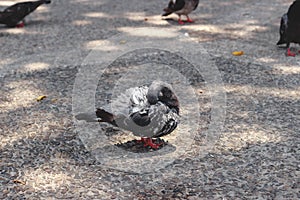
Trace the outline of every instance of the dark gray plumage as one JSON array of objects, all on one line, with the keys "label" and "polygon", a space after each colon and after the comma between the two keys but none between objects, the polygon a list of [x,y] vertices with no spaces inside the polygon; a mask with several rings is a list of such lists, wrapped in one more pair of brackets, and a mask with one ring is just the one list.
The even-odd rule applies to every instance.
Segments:
[{"label": "dark gray plumage", "polygon": [[280,32],[280,38],[278,42],[277,41],[277,45],[286,44],[287,52],[287,56],[295,56],[296,54],[290,51],[290,43],[293,43],[300,44],[300,0],[297,0],[293,2],[293,3],[289,8],[287,13],[282,16],[281,20],[280,29],[279,34]]},{"label": "dark gray plumage", "polygon": [[159,145],[152,143],[151,138],[157,138],[169,134],[175,130],[179,122],[179,104],[178,99],[170,85],[161,81],[155,81],[149,86],[142,86],[126,90],[130,93],[128,101],[125,96],[119,96],[122,98],[116,109],[119,107],[123,107],[124,102],[127,102],[125,107],[127,107],[126,111],[121,111],[115,114],[109,112],[103,109],[96,109],[96,118],[93,119],[93,114],[87,114],[83,113],[75,116],[78,120],[106,122],[123,129],[131,131],[135,135],[143,138],[147,138],[147,140],[141,140],[148,143],[144,144],[153,148],[158,148]]},{"label": "dark gray plumage", "polygon": [[188,15],[194,10],[198,7],[199,1],[200,0],[170,0],[170,1],[167,8],[164,9],[165,13],[161,16],[167,16],[173,13],[175,13],[179,16],[178,23],[180,24],[184,24],[184,23],[181,19],[181,15],[185,15],[187,18],[187,22],[192,22],[194,21],[190,19]]},{"label": "dark gray plumage", "polygon": [[25,17],[35,10],[41,5],[43,4],[47,4],[51,3],[51,0],[42,0],[38,1],[31,1],[18,3],[11,6],[5,9],[4,11],[0,12],[0,24],[4,24],[9,27],[14,27],[19,26],[17,27],[22,27],[24,26],[24,22],[23,21]]}]

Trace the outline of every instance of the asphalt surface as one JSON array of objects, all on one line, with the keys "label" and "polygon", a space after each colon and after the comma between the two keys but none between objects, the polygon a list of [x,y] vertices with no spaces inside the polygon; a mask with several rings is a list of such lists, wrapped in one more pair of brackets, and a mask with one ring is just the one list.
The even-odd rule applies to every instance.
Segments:
[{"label": "asphalt surface", "polygon": [[[287,10],[292,1],[240,1],[228,0],[224,1],[206,0],[200,1],[198,9],[189,16],[196,21],[192,24],[178,25],[176,15],[172,15],[166,20],[160,16],[168,1],[154,1],[62,0],[53,0],[51,4],[43,6],[26,18],[25,28],[8,28],[0,26],[0,170],[0,199],[300,199],[299,183],[300,159],[299,155],[300,57],[285,57],[285,49],[276,47],[279,36],[279,19]],[[182,100],[183,117],[181,126],[172,134],[164,138],[169,144],[157,151],[144,152],[139,154],[120,149],[115,144],[124,143],[135,138],[131,134],[105,125],[82,123],[75,120],[73,114],[85,109],[93,110],[94,106],[107,106],[118,92],[131,85],[143,83],[158,77],[171,82]],[[3,0],[0,4],[1,8],[16,2]],[[244,51],[242,56],[232,56],[233,51]],[[37,103],[36,98],[42,95],[48,96]],[[82,97],[93,95],[82,104]],[[293,50],[297,51],[299,46],[293,45]]]}]

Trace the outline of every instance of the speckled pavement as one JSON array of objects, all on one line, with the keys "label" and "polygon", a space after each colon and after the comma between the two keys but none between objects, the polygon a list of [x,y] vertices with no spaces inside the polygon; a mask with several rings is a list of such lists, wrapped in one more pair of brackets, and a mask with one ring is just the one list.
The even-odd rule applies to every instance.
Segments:
[{"label": "speckled pavement", "polygon": [[[263,1],[201,0],[198,9],[190,15],[196,23],[179,26],[176,21],[176,15],[171,15],[169,20],[162,20],[160,16],[162,9],[169,3],[156,0],[151,1],[65,0],[53,0],[51,4],[42,7],[27,17],[25,29],[0,27],[0,42],[1,46],[0,65],[0,199],[254,199],[300,199],[300,158],[299,154],[300,104],[300,54],[294,58],[286,57],[283,49],[276,47],[280,17],[288,8],[292,1]],[[171,162],[155,170],[136,173],[122,168],[107,167],[80,134],[77,123],[74,119],[74,86],[81,71],[99,63],[86,62],[95,49],[107,53],[114,50],[112,44],[109,50],[100,45],[111,41],[117,36],[135,33],[137,27],[153,27],[160,31],[166,31],[186,38],[193,43],[192,47],[199,46],[195,51],[199,53],[199,61],[204,54],[211,64],[204,67],[215,66],[218,70],[222,84],[212,90],[207,83],[207,77],[190,72],[189,81],[195,92],[199,103],[199,126],[188,151],[179,157],[173,157]],[[98,86],[95,96],[97,106],[103,106],[111,100],[113,81],[107,77],[120,77],[124,71],[106,71],[99,81],[103,81]],[[223,109],[221,113],[224,121],[213,146],[204,149],[206,138],[211,135],[205,135],[216,118],[214,109]],[[93,124],[94,129],[100,133],[104,133],[111,143],[133,139],[131,135],[104,125]],[[184,126],[180,130],[165,138],[175,150],[180,150],[180,138],[185,135]],[[224,92],[225,107],[219,107],[213,99],[219,91]],[[115,61],[115,65],[129,65],[135,57],[131,55]],[[190,68],[179,60],[174,62],[175,67],[180,64],[182,72],[187,72]],[[0,2],[1,9],[18,1],[4,0]],[[234,51],[244,51],[244,55],[236,57],[230,54]],[[122,40],[115,48],[129,44],[130,41]],[[37,103],[36,98],[42,95],[48,96],[43,100]],[[164,59],[173,59],[172,55],[163,54]],[[174,45],[182,43],[174,39]],[[299,46],[293,45],[294,50],[300,49]],[[163,155],[168,155],[168,151],[161,151]],[[168,49],[167,45],[160,49]],[[139,162],[138,158],[132,161]]]}]

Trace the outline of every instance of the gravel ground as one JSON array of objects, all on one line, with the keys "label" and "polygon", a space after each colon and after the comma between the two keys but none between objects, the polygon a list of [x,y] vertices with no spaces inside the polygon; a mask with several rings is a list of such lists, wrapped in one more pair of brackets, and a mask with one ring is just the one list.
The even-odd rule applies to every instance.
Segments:
[{"label": "gravel ground", "polygon": [[[27,18],[27,26],[22,29],[0,27],[0,41],[1,45],[0,66],[0,199],[300,199],[300,158],[299,154],[300,144],[299,138],[300,122],[299,114],[300,102],[300,55],[293,58],[285,57],[284,50],[276,47],[280,17],[286,11],[291,1],[274,0],[270,7],[270,1],[227,0],[223,1],[209,0],[200,1],[199,8],[190,16],[197,22],[179,27],[174,20],[161,20],[161,11],[167,3],[156,0],[150,1],[68,0],[53,0],[51,4],[41,7]],[[78,130],[77,123],[73,117],[73,89],[78,73],[87,66],[82,64],[92,50],[99,48],[106,53],[115,49],[103,49],[102,42],[111,42],[113,37],[119,34],[135,33],[135,28],[149,26],[187,37],[197,45],[206,49],[209,59],[218,69],[223,85],[219,85],[217,91],[211,90],[204,76],[188,76],[191,85],[196,92],[199,104],[199,127],[193,136],[194,140],[188,151],[172,158],[171,162],[151,172],[140,173],[109,167],[100,159],[96,149],[91,148]],[[207,150],[202,146],[215,116],[214,109],[219,109],[212,98],[221,90],[226,93],[225,120],[215,144]],[[109,68],[99,80],[107,80],[106,84],[98,83],[96,95],[97,106],[110,102],[111,92],[114,83],[106,77],[119,77],[124,72]],[[133,138],[106,125],[94,124],[93,127],[115,143]],[[180,138],[187,138],[192,134],[181,129],[165,138],[176,153],[180,149]],[[116,61],[116,65],[130,66],[132,55]],[[241,50],[245,52],[244,56],[233,57],[230,52]],[[179,70],[180,61],[174,61],[177,71],[187,71],[188,65]],[[4,0],[0,2],[3,7],[17,1],[11,0]],[[41,95],[47,95],[44,100],[37,102],[36,98]],[[120,41],[119,49],[129,41]],[[171,60],[172,55],[165,55],[164,59]],[[167,154],[163,149],[154,152]],[[139,157],[131,162],[140,162]],[[174,44],[181,43],[174,38]],[[199,53],[199,63],[203,54]],[[177,19],[173,14],[170,18]]]}]

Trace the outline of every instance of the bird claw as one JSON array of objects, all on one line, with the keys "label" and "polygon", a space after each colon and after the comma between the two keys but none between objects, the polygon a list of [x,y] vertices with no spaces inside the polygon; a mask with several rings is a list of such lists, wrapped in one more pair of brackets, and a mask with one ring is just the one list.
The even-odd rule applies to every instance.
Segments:
[{"label": "bird claw", "polygon": [[180,18],[178,21],[178,24],[183,25],[184,23]]},{"label": "bird claw", "polygon": [[23,28],[24,26],[24,22],[22,22],[18,24],[17,23],[16,28]]},{"label": "bird claw", "polygon": [[295,57],[296,55],[297,54],[293,53],[289,52],[291,53],[287,53],[287,56],[291,57]]},{"label": "bird claw", "polygon": [[[180,19],[178,19],[178,24],[183,25],[186,23]],[[188,18],[187,18],[186,22],[190,23],[194,23],[194,21],[192,19]]]},{"label": "bird claw", "polygon": [[153,142],[152,138],[141,138],[141,140],[137,140],[137,142],[140,142],[138,143],[142,142],[144,143],[144,147],[151,147],[153,149],[157,149],[163,144],[159,144],[153,143]]},{"label": "bird claw", "polygon": [[188,18],[187,21],[189,23],[194,23],[194,21],[192,19]]},{"label": "bird claw", "polygon": [[297,55],[295,53],[291,52],[289,48],[287,50],[287,54],[286,52],[287,56],[295,57]]}]

